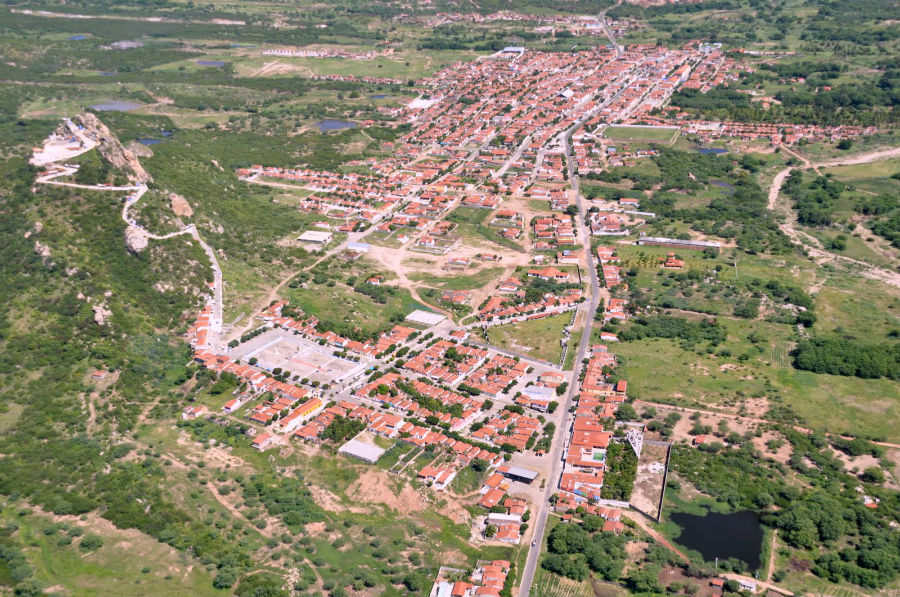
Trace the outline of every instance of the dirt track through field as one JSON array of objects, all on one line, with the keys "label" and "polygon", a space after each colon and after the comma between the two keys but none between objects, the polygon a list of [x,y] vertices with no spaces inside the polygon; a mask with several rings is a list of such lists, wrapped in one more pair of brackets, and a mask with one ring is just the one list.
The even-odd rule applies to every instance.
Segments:
[{"label": "dirt track through field", "polygon": [[[819,265],[829,262],[840,262],[846,265],[855,265],[861,267],[859,274],[867,278],[880,281],[900,289],[900,272],[875,267],[868,263],[825,250],[817,239],[797,228],[797,218],[790,206],[782,206],[781,212],[786,215],[785,221],[779,223],[779,228],[794,242],[804,246],[811,259]],[[851,157],[835,159],[814,163],[792,151],[787,151],[802,161],[805,167],[811,168],[818,172],[820,168],[861,164],[893,158],[900,157],[900,148],[895,148],[876,151]],[[773,212],[778,211],[780,190],[785,180],[796,167],[790,166],[777,173],[771,184],[768,197],[768,209]]]}]

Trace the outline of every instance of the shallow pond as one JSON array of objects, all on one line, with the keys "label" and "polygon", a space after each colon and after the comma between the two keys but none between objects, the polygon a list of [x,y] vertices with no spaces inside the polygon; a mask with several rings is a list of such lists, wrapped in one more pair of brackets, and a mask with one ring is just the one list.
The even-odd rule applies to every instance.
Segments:
[{"label": "shallow pond", "polygon": [[328,131],[339,130],[357,127],[356,123],[348,121],[333,119],[324,119],[314,124],[320,131]]},{"label": "shallow pond", "polygon": [[130,111],[141,107],[142,105],[138,103],[120,100],[114,100],[97,104],[91,105],[90,108],[100,111]]},{"label": "shallow pond", "polygon": [[729,150],[721,148],[716,148],[696,147],[696,151],[703,154],[713,154],[717,155],[721,154],[728,153]]},{"label": "shallow pond", "polygon": [[669,519],[683,530],[676,541],[685,547],[700,552],[706,561],[713,562],[717,557],[722,560],[734,557],[746,562],[751,570],[759,569],[763,535],[763,530],[758,516],[753,512],[747,511],[724,514],[709,511],[703,516],[679,512],[670,513]]}]

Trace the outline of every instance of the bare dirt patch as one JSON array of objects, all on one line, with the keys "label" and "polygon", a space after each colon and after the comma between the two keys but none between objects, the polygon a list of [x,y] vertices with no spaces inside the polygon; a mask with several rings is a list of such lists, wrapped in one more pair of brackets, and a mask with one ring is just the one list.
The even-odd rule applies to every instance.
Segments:
[{"label": "bare dirt patch", "polygon": [[309,485],[308,488],[314,501],[325,510],[335,512],[349,511],[355,513],[369,513],[368,509],[360,507],[349,507],[342,504],[338,496],[324,488],[314,485]]},{"label": "bare dirt patch", "polygon": [[[792,454],[791,444],[785,440],[781,434],[771,431],[766,431],[759,437],[754,437],[752,440],[753,446],[767,457],[783,464],[787,464]],[[778,441],[779,439],[782,443],[774,452],[770,450],[766,444],[771,441]]]},{"label": "bare dirt patch", "polygon": [[[835,457],[841,461],[848,472],[855,474],[854,471],[860,473],[866,469],[873,467],[881,469],[883,468],[879,459],[869,454],[865,454],[857,456],[851,456],[832,447],[831,449]],[[885,484],[886,487],[896,487],[897,485],[889,474],[885,476],[887,480]],[[884,472],[889,473],[889,471]]]},{"label": "bare dirt patch", "polygon": [[395,478],[380,470],[367,470],[357,480],[348,487],[347,494],[351,499],[364,503],[370,503],[383,504],[389,508],[403,513],[410,512],[420,512],[427,508],[426,500],[413,488],[405,483],[398,493],[395,489]]},{"label": "bare dirt patch", "polygon": [[663,479],[666,459],[667,447],[644,443],[638,465],[634,488],[630,502],[634,507],[651,516],[657,516],[663,487]]}]

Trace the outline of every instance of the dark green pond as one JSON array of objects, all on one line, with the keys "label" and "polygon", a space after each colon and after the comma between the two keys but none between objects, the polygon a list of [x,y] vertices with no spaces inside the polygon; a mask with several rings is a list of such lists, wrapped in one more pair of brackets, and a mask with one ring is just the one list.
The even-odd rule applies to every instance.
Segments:
[{"label": "dark green pond", "polygon": [[730,558],[737,558],[748,564],[751,570],[759,569],[763,535],[763,530],[758,516],[751,510],[727,514],[708,512],[704,517],[677,511],[669,515],[669,519],[683,529],[676,541],[682,546],[700,552],[705,560],[711,562],[718,558],[722,560]]}]

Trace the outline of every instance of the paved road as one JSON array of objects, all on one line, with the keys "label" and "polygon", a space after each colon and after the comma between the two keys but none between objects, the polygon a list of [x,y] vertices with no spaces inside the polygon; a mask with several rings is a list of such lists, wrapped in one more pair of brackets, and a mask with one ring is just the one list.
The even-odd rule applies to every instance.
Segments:
[{"label": "paved road", "polygon": [[[537,567],[547,522],[550,513],[549,500],[552,494],[557,490],[563,467],[563,459],[569,435],[569,430],[573,415],[568,411],[574,402],[578,387],[576,374],[569,386],[565,401],[560,407],[565,413],[563,422],[557,430],[549,455],[552,465],[551,471],[542,502],[535,505],[537,512],[533,536],[533,545],[530,549],[520,582],[518,596],[528,597]],[[561,134],[567,161],[568,174],[579,212],[577,224],[587,254],[586,258],[591,287],[590,300],[582,304],[585,312],[584,329],[577,350],[575,361],[575,372],[579,370],[589,348],[592,325],[601,295],[596,266],[591,248],[589,228],[584,224],[587,213],[587,207],[580,197],[578,177],[575,173],[575,161],[571,146],[571,136],[591,115],[578,121],[569,129]]]},{"label": "paved road", "polygon": [[512,156],[504,163],[502,167],[491,174],[491,177],[495,179],[502,177],[511,166],[514,163],[520,159],[524,150],[531,142],[531,135],[527,135]]}]

